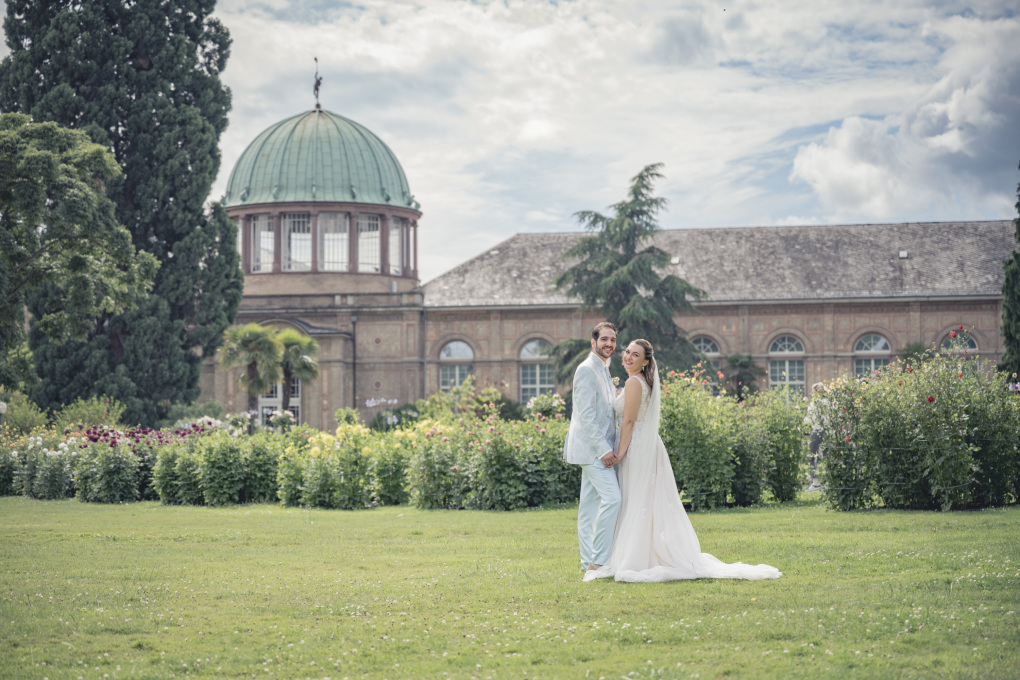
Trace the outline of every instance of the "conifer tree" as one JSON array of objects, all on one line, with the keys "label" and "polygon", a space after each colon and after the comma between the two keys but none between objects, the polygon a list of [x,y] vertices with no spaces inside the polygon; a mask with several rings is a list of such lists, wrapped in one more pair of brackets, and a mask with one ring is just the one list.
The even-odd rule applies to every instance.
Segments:
[{"label": "conifer tree", "polygon": [[1016,206],[1019,216],[1014,219],[1015,235],[1017,249],[1013,251],[1010,258],[1004,261],[1004,269],[1002,331],[1004,338],[1004,354],[998,368],[1008,374],[1010,383],[1018,382],[1014,375],[1020,376],[1020,185],[1018,185],[1017,194],[1018,200]]},{"label": "conifer tree", "polygon": [[[653,345],[660,368],[688,368],[700,355],[673,320],[677,313],[694,311],[691,301],[704,298],[706,293],[674,275],[661,273],[670,263],[670,255],[655,245],[645,245],[658,230],[657,215],[666,207],[667,199],[652,194],[654,181],[662,177],[660,164],[652,164],[642,169],[632,180],[627,199],[611,206],[612,214],[608,216],[592,211],[579,211],[574,217],[593,235],[582,238],[562,256],[577,261],[555,280],[556,286],[581,299],[583,309],[598,310],[604,318],[617,326],[619,349],[636,338],[644,338]],[[557,363],[557,382],[569,383],[576,365],[583,360],[590,348],[588,340],[584,338],[563,342],[552,351]]]},{"label": "conifer tree", "polygon": [[[215,0],[125,3],[120,0],[58,1],[8,0],[4,27],[11,52],[0,64],[0,110],[25,112],[38,121],[51,121],[87,132],[93,141],[111,150],[124,173],[106,187],[116,206],[116,218],[130,230],[134,246],[155,256],[160,265],[152,292],[133,312],[98,316],[87,342],[55,345],[34,328],[29,337],[41,383],[36,400],[48,409],[93,394],[107,394],[126,404],[125,421],[150,425],[164,417],[171,404],[196,399],[202,358],[212,356],[236,314],[243,287],[236,245],[236,228],[220,205],[204,207],[221,161],[217,142],[226,125],[231,96],[219,77],[228,59],[230,40],[226,29],[211,15]],[[48,303],[45,292],[28,299],[33,318]]]},{"label": "conifer tree", "polygon": [[53,123],[32,123],[23,113],[0,114],[0,386],[15,387],[31,382],[30,363],[24,355],[24,312],[27,294],[44,288],[48,305],[37,310],[36,327],[53,342],[87,338],[97,313],[125,311],[150,289],[157,262],[149,253],[140,253],[132,246],[130,233],[115,220],[114,207],[102,187],[121,173],[110,152],[90,141],[84,132],[65,129]]}]

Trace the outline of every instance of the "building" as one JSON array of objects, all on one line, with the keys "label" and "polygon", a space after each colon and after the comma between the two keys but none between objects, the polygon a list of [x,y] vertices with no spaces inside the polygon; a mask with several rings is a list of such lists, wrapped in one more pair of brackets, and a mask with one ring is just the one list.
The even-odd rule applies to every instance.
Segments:
[{"label": "building", "polygon": [[[317,107],[272,126],[257,137],[239,159],[228,184],[224,204],[239,226],[239,245],[245,273],[245,292],[236,322],[295,328],[319,341],[321,379],[312,384],[290,386],[299,419],[316,427],[331,427],[336,409],[354,406],[371,417],[371,400],[389,399],[404,404],[461,382],[469,373],[520,401],[557,387],[543,350],[568,338],[584,337],[597,319],[551,284],[565,265],[562,255],[583,233],[519,234],[423,285],[418,280],[417,253],[419,209],[398,160],[380,139],[361,125]],[[678,324],[710,359],[745,353],[768,371],[768,383],[802,387],[840,374],[868,372],[884,364],[909,343],[939,344],[961,323],[970,331],[971,353],[990,363],[1001,358],[1002,262],[1015,247],[1011,221],[667,230],[657,233],[655,244],[672,254],[672,272],[710,294],[695,314],[678,317]],[[230,412],[244,409],[247,397],[236,386],[236,372],[226,373],[211,359],[203,369],[202,398],[219,400]],[[278,405],[280,385],[259,403],[267,411]]]}]

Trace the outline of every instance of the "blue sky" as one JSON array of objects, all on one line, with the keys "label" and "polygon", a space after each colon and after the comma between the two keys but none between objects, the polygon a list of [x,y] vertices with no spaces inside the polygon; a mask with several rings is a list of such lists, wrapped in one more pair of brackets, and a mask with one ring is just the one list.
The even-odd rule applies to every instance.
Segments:
[{"label": "blue sky", "polygon": [[664,228],[969,220],[1013,218],[1020,170],[1020,20],[1013,2],[880,2],[763,0],[698,2],[579,0],[570,2],[425,0],[345,3],[286,0],[220,0],[216,11],[235,41],[224,79],[234,94],[230,125],[222,139],[223,165],[212,196],[221,196],[232,166],[252,138],[275,121],[312,107],[313,56],[319,58],[323,107],[362,123],[379,135],[398,156],[423,212],[420,234],[421,276],[425,282],[517,232],[576,230],[575,211],[603,208],[623,198],[630,178],[649,162],[665,163],[659,192],[671,202],[660,222]]}]

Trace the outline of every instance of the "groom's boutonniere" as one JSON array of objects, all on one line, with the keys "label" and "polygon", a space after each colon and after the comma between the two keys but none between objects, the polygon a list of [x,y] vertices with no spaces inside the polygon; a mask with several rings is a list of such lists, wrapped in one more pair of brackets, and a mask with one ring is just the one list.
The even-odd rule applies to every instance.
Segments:
[{"label": "groom's boutonniere", "polygon": [[618,387],[619,385],[619,377],[613,377],[612,380],[612,384],[615,386],[613,387]]}]

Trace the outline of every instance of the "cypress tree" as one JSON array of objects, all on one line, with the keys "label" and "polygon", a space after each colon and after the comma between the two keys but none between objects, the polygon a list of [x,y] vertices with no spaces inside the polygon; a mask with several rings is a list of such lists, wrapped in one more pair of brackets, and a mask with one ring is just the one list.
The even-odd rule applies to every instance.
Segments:
[{"label": "cypress tree", "polygon": [[[161,264],[151,294],[128,314],[99,316],[87,342],[55,345],[35,329],[30,330],[30,342],[41,381],[36,400],[48,409],[93,394],[107,394],[126,404],[125,420],[150,425],[164,417],[172,403],[196,400],[202,359],[213,355],[236,314],[242,292],[235,226],[220,205],[204,206],[219,167],[218,140],[226,125],[231,95],[219,78],[228,58],[230,41],[227,30],[212,16],[215,0],[125,3],[120,0],[59,1],[9,0],[4,25],[11,54],[0,63],[0,109],[30,114],[36,121],[50,121],[86,131],[94,141],[112,151],[124,174],[106,188],[116,205],[116,219],[130,230],[135,247],[153,254]],[[45,305],[46,292],[31,296],[28,307],[34,318]]]},{"label": "cypress tree", "polygon": [[1004,354],[998,368],[1008,374],[1010,382],[1018,382],[1014,375],[1020,376],[1020,185],[1018,185],[1017,194],[1018,200],[1016,205],[1018,217],[1014,219],[1015,237],[1017,248],[1004,263],[1002,330],[1004,338]]}]

